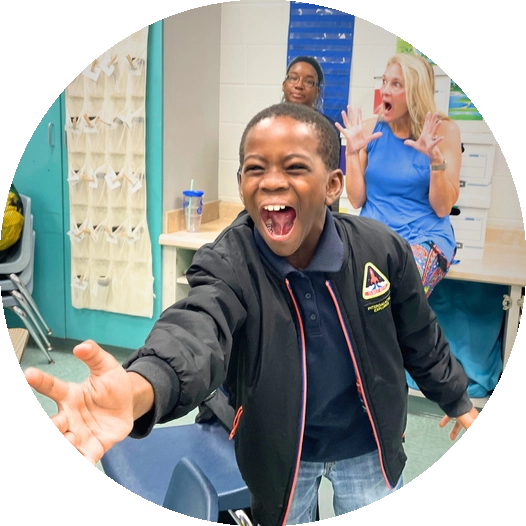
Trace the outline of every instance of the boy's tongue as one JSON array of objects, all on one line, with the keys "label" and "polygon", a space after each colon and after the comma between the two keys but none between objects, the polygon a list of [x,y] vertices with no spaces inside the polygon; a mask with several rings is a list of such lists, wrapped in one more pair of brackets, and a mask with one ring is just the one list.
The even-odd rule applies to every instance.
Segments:
[{"label": "boy's tongue", "polygon": [[293,226],[296,215],[295,211],[291,208],[286,208],[285,210],[278,212],[268,212],[268,216],[266,222],[265,222],[269,231],[269,233],[275,236],[283,236],[288,234],[291,230]]}]

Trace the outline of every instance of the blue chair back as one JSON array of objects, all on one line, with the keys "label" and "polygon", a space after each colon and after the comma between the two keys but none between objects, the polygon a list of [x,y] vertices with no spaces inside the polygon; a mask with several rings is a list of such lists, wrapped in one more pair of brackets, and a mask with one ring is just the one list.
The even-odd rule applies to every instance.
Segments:
[{"label": "blue chair back", "polygon": [[187,516],[212,522],[217,522],[219,513],[218,504],[218,495],[210,481],[196,463],[187,457],[183,457],[174,468],[163,503],[163,507],[173,511]]},{"label": "blue chair back", "polygon": [[114,446],[102,457],[101,462],[105,474],[127,489],[162,507],[175,466],[184,457],[191,459],[202,471],[212,485],[218,496],[219,511],[226,511],[232,509],[241,509],[250,507],[250,493],[240,474],[235,456],[234,442],[230,440],[228,432],[220,423],[196,423],[184,425],[156,426],[149,435],[141,439],[127,438]]}]

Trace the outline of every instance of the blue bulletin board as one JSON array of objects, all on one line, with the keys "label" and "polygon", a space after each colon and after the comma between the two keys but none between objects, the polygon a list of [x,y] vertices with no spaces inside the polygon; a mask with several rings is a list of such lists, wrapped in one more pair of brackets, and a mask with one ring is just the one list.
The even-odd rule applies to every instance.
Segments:
[{"label": "blue bulletin board", "polygon": [[354,16],[334,9],[301,2],[290,2],[290,16],[287,55],[287,64],[295,57],[303,55],[311,56],[317,59],[321,66],[325,77],[325,87],[322,94],[323,98],[322,112],[333,121],[341,122],[341,111],[346,109],[348,103],[354,31]]}]

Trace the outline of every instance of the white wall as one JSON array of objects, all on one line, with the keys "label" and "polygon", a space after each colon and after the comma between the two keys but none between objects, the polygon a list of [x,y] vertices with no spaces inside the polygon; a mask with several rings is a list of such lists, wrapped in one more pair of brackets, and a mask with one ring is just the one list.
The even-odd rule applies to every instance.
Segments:
[{"label": "white wall", "polygon": [[[222,3],[220,81],[219,168],[219,199],[227,201],[239,201],[236,179],[239,141],[244,127],[250,118],[261,109],[281,100],[281,86],[286,66],[289,13],[289,3],[284,0],[244,0],[240,2]],[[374,81],[374,72],[384,67],[389,57],[395,52],[397,36],[360,18],[356,18],[351,75],[350,103],[363,109],[364,117],[372,116]],[[519,202],[511,174],[500,149],[495,140],[496,150],[492,187],[491,205],[488,215],[488,225],[506,228],[524,229]],[[463,132],[491,132],[484,122],[458,122]]]},{"label": "white wall", "polygon": [[245,125],[258,111],[281,100],[281,85],[286,67],[289,12],[289,3],[282,0],[222,3],[220,81],[219,170],[218,196],[221,201],[239,201],[236,174],[239,166],[238,155],[239,142]]},{"label": "white wall", "polygon": [[221,4],[207,6],[177,14],[165,19],[163,34],[164,55],[163,66],[164,74],[163,97],[164,138],[163,159],[163,210],[170,210],[182,207],[182,191],[188,188],[194,178],[194,188],[205,191],[205,200],[217,200],[218,143],[219,127],[219,73],[220,51],[218,44],[220,40]]}]

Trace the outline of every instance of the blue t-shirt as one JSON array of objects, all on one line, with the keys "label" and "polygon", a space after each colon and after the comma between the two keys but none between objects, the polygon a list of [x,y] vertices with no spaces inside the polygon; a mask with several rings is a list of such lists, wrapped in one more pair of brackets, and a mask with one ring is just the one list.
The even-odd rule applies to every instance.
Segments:
[{"label": "blue t-shirt", "polygon": [[452,259],[456,246],[454,233],[449,216],[442,218],[438,217],[429,203],[430,165],[429,157],[410,146],[404,144],[405,139],[396,137],[387,123],[377,121],[374,131],[382,131],[382,137],[371,142],[367,147],[368,159],[365,175],[366,189],[366,200],[360,215],[376,219],[386,224],[410,243],[415,244],[431,240],[441,249],[448,261]]}]

